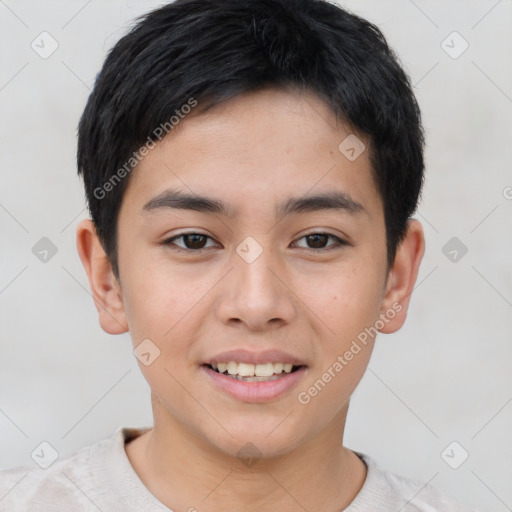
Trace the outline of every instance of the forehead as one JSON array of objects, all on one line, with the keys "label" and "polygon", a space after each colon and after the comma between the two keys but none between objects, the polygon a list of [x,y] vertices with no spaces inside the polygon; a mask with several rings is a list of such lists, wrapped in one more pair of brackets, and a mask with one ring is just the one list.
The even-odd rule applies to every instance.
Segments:
[{"label": "forehead", "polygon": [[148,203],[162,197],[166,190],[181,190],[189,195],[216,198],[233,214],[267,207],[278,214],[286,207],[284,198],[342,192],[348,197],[348,202],[359,203],[370,217],[380,205],[380,198],[374,182],[368,152],[364,151],[355,159],[345,152],[346,142],[360,141],[359,152],[364,145],[364,138],[356,135],[346,126],[338,122],[329,108],[313,93],[278,90],[265,90],[238,96],[215,106],[206,112],[185,116],[173,130],[145,156],[132,173],[125,197],[128,202],[136,202],[139,210],[143,210]]}]

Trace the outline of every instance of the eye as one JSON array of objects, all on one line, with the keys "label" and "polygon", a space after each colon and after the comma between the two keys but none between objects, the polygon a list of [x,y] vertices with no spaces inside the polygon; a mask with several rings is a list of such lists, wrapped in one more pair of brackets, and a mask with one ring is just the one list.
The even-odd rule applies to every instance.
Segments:
[{"label": "eye", "polygon": [[[312,248],[310,245],[304,248],[316,250],[323,249],[327,247],[334,247],[343,245],[347,245],[349,244],[337,236],[327,233],[312,233],[305,236],[298,240],[306,240],[306,244],[312,244]],[[335,244],[326,245],[329,239],[334,240]]]},{"label": "eye", "polygon": [[[164,240],[160,245],[169,246],[173,250],[180,252],[199,252],[213,246],[206,246],[208,240],[214,240],[210,237],[201,233],[192,232],[190,233],[183,233]],[[334,248],[337,246],[347,245],[349,244],[337,236],[327,233],[318,232],[306,235],[298,240],[306,240],[307,247],[302,246],[301,248],[310,249],[317,251],[327,248]],[[182,239],[183,245],[180,245],[175,242]],[[327,245],[330,239],[335,242]]]},{"label": "eye", "polygon": [[[209,247],[205,245],[208,239],[213,240],[211,237],[201,233],[193,233],[183,233],[170,238],[163,241],[160,245],[171,246],[176,246],[171,249],[181,252],[198,252]],[[175,240],[180,240],[178,239],[182,239],[184,243],[184,246],[181,246],[175,243]]]}]

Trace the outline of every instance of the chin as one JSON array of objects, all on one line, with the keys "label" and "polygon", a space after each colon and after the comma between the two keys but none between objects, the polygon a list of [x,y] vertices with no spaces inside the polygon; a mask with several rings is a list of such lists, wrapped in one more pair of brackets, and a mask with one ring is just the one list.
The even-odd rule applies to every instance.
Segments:
[{"label": "chin", "polygon": [[282,415],[278,418],[273,416],[265,420],[261,417],[260,421],[246,417],[230,420],[224,423],[229,433],[219,427],[215,434],[202,432],[209,444],[226,456],[237,458],[248,466],[252,465],[246,461],[254,461],[260,459],[269,459],[281,456],[291,452],[305,440],[305,432],[295,430],[294,425],[286,424],[287,420],[282,421],[286,415]]}]

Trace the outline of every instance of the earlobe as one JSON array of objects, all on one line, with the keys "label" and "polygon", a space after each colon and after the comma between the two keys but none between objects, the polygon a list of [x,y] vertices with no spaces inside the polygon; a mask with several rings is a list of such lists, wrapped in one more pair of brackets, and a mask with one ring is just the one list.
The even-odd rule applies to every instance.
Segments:
[{"label": "earlobe", "polygon": [[121,334],[127,332],[128,328],[121,290],[113,272],[112,267],[97,235],[95,227],[91,219],[85,219],[79,223],[76,233],[76,241],[78,253],[87,274],[94,302],[99,315],[100,324],[103,330],[110,334]]},{"label": "earlobe", "polygon": [[391,333],[400,329],[405,321],[412,291],[414,288],[422,259],[425,251],[425,240],[422,226],[419,221],[413,219],[408,221],[408,229],[404,239],[398,248],[393,266],[388,276],[385,295],[382,303],[381,312],[381,319],[383,317],[384,327],[378,330],[383,333]]}]

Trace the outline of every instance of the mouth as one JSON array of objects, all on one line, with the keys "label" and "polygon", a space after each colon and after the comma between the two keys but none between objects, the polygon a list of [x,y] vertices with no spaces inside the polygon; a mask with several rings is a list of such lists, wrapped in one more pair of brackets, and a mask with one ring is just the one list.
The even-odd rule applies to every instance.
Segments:
[{"label": "mouth", "polygon": [[256,364],[240,363],[232,361],[215,364],[205,364],[204,366],[217,373],[232,379],[247,382],[264,382],[278,380],[305,367],[305,365],[294,365],[291,363],[272,363]]},{"label": "mouth", "polygon": [[299,383],[308,374],[308,366],[304,364],[293,364],[289,362],[260,363],[256,364],[232,361],[224,362],[211,362],[200,365],[206,381],[216,389],[240,402],[253,403],[266,403],[285,398]]}]

